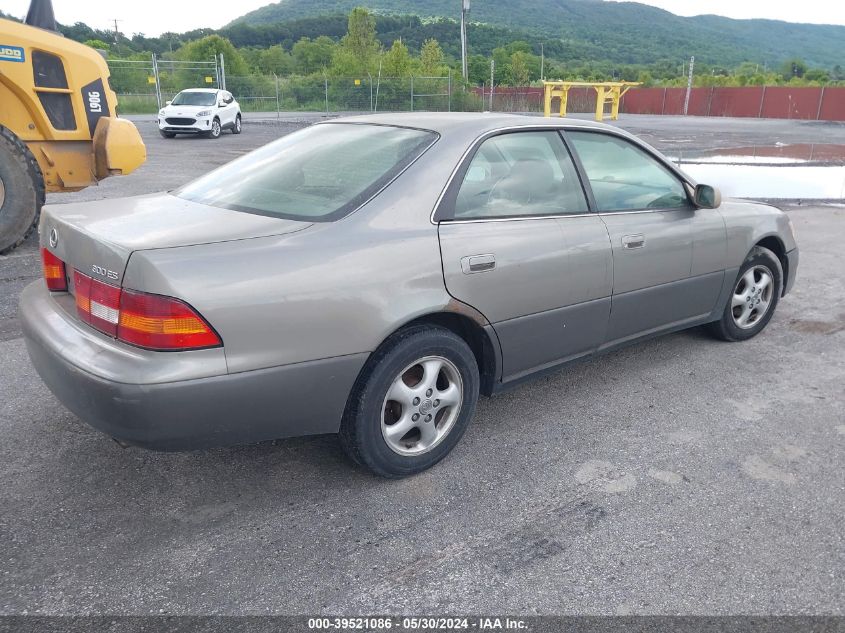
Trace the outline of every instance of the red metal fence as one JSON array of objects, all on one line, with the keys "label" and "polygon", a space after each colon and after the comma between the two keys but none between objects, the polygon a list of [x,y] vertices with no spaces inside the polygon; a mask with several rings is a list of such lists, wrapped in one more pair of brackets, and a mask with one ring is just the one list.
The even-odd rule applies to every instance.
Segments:
[{"label": "red metal fence", "polygon": [[[687,113],[694,116],[716,116],[845,121],[845,87],[783,87],[757,86],[753,87],[710,87],[692,88]],[[686,88],[635,88],[625,94],[621,103],[621,111],[625,113],[683,115]]]},{"label": "red metal fence", "polygon": [[[752,87],[701,87],[691,89],[687,114],[694,116],[715,116],[845,121],[845,87],[787,87],[756,86]],[[683,115],[686,87],[674,88],[635,88],[628,91],[622,98],[620,111],[625,113]],[[496,86],[493,92],[493,111],[543,111],[543,89],[538,87],[516,87]],[[568,112],[594,112],[596,105],[595,89],[574,87],[569,90]],[[474,91],[484,99],[484,109],[489,108],[489,88],[479,88]],[[558,106],[557,98],[552,104],[553,114]]]}]

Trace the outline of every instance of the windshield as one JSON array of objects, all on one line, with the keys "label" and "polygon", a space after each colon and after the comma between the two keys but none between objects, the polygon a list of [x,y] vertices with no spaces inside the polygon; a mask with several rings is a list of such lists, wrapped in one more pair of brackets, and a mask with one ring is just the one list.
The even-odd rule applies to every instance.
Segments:
[{"label": "windshield", "polygon": [[177,94],[170,104],[175,105],[209,106],[216,104],[216,93],[210,92],[194,92],[184,91]]},{"label": "windshield", "polygon": [[173,193],[179,197],[208,205],[282,218],[307,221],[331,221],[350,213],[374,195],[437,139],[435,132],[370,124],[339,124],[329,123],[316,125],[286,136],[224,166],[190,183]]}]

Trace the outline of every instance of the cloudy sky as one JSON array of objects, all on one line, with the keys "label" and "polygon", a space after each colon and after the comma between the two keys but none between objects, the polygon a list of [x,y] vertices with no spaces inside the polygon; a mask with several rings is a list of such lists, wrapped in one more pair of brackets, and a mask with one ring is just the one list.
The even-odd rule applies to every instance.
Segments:
[{"label": "cloudy sky", "polygon": [[[213,12],[208,12],[202,3],[167,0],[147,0],[143,2],[120,0],[107,3],[102,0],[53,0],[57,19],[63,23],[84,22],[95,28],[110,29],[114,27],[112,19],[118,18],[121,32],[132,34],[138,32],[153,36],[165,31],[179,32],[202,27],[219,27],[242,14],[267,4],[269,0],[243,0],[215,3]],[[767,18],[798,22],[824,23],[845,25],[845,2],[834,0],[773,1],[769,0],[640,0],[645,3],[660,7],[680,15],[715,14],[736,18]],[[2,0],[2,10],[23,18],[29,5],[29,0]],[[475,2],[501,2],[505,0],[475,0]]]}]

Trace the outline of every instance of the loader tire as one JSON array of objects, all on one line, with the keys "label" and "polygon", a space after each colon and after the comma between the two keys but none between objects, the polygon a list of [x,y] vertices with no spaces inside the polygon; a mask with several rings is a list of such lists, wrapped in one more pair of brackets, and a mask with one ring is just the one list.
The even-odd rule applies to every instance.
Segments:
[{"label": "loader tire", "polygon": [[35,158],[28,148],[18,137],[5,127],[0,126],[0,255],[6,254],[26,240],[37,227],[41,209],[45,201],[45,187],[42,172]]}]

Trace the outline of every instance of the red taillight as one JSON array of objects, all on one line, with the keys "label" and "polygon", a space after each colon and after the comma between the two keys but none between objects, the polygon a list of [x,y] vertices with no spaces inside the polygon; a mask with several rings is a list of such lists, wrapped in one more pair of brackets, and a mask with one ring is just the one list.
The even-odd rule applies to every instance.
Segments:
[{"label": "red taillight", "polygon": [[46,248],[42,248],[41,252],[43,267],[43,272],[47,287],[51,291],[67,291],[67,283],[65,263]]},{"label": "red taillight", "polygon": [[187,304],[174,298],[128,290],[123,290],[121,298],[118,336],[120,340],[145,348],[157,350],[179,350],[221,346],[222,342],[218,336],[204,320]]},{"label": "red taillight", "polygon": [[108,285],[93,279],[77,271],[74,271],[74,284],[77,309],[80,319],[101,331],[111,336],[117,336],[121,291],[119,287]]},{"label": "red taillight", "polygon": [[187,304],[174,298],[144,293],[109,285],[74,270],[74,283],[77,309],[80,319],[102,332],[133,345],[158,351],[188,350],[221,346],[222,342],[212,328]]}]

